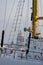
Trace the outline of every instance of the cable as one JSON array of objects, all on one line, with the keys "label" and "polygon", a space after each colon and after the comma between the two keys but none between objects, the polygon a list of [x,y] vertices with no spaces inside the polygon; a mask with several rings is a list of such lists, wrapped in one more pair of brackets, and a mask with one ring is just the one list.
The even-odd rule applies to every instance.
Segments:
[{"label": "cable", "polygon": [[[24,29],[25,27],[28,28],[29,27],[29,23],[31,22],[29,22],[30,18],[30,14],[29,16],[30,12],[29,8],[30,10],[30,4],[29,6],[30,1],[28,0],[27,1],[26,5],[27,3],[26,9],[26,13],[25,20],[24,24],[25,22],[25,26]],[[24,39],[26,39],[28,34],[25,34],[26,38]]]},{"label": "cable", "polygon": [[[16,21],[14,32],[16,31],[17,24],[19,19],[19,15],[22,3],[21,2],[19,9]],[[12,39],[13,41],[14,38],[15,32]]]},{"label": "cable", "polygon": [[[15,15],[14,18],[15,16],[16,18],[16,14],[17,14],[19,10],[18,7],[20,8],[21,2],[23,0],[19,0],[18,3]],[[15,18],[14,19],[14,21],[13,21],[10,33],[8,41],[9,42],[12,31],[14,24]]]},{"label": "cable", "polygon": [[15,0],[13,2],[13,3],[9,16],[7,23],[5,30],[7,30],[8,24],[12,13],[14,6]]},{"label": "cable", "polygon": [[[24,2],[23,5],[21,9],[22,9],[21,12],[20,16],[20,20],[19,20],[21,24],[21,21],[23,12]],[[19,25],[19,31],[20,29],[20,23]],[[25,3],[25,0],[24,1]]]},{"label": "cable", "polygon": [[[23,0],[22,10],[21,11],[21,15],[19,16],[22,16],[23,8],[25,0]],[[15,28],[14,33],[16,31],[17,23],[18,19],[17,18]]]},{"label": "cable", "polygon": [[[23,4],[22,5],[20,17],[21,17],[22,17],[23,9],[25,1],[26,0],[23,0]],[[17,26],[16,24],[14,32],[16,31]],[[13,39],[14,41],[14,38],[15,34],[14,33],[12,41]],[[20,31],[20,26],[19,29]],[[21,22],[21,18],[20,19]]]},{"label": "cable", "polygon": [[5,11],[4,20],[3,29],[4,31],[5,21],[6,16],[7,4],[7,0],[6,0],[5,7]]},{"label": "cable", "polygon": [[29,0],[27,0],[27,4],[26,13],[25,20],[26,18],[25,23],[25,27],[26,25],[26,23],[28,27],[28,22],[29,14],[28,16],[29,12]]},{"label": "cable", "polygon": [[[25,0],[23,0],[23,3],[21,13],[18,17],[17,15],[18,18],[21,14],[22,17],[22,12]],[[14,31],[15,33],[17,26],[17,21],[16,19],[16,23]],[[15,34],[14,33],[12,40],[14,40],[14,38]]]},{"label": "cable", "polygon": [[5,10],[4,19],[3,28],[2,32],[1,43],[1,47],[3,47],[4,40],[4,36],[5,30],[4,31],[5,23],[6,14],[7,6],[7,0],[6,0],[5,5]]}]

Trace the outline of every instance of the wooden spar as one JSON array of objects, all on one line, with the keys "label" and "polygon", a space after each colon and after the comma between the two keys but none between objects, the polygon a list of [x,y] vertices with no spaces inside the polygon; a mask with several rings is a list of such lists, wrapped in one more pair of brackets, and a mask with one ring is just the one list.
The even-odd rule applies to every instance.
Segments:
[{"label": "wooden spar", "polygon": [[2,34],[1,43],[1,47],[3,47],[4,38],[4,34],[5,32],[3,29]]}]

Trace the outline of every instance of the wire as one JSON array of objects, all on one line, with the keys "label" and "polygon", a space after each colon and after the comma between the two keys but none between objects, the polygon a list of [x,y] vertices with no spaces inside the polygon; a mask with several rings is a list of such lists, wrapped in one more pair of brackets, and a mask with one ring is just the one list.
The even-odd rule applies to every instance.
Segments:
[{"label": "wire", "polygon": [[[23,28],[27,27],[25,28],[29,27],[29,25],[30,21],[29,23],[30,17],[29,13],[30,15],[30,9],[29,11],[30,5],[29,6],[30,1],[28,0],[27,1],[26,5],[27,3],[26,10],[25,22],[24,21],[25,25],[24,24],[25,27]],[[28,34],[30,33],[24,35],[26,36],[25,39],[26,39]]]},{"label": "wire", "polygon": [[[16,28],[17,28],[17,21],[18,21],[19,15],[17,16],[17,19],[16,19],[16,25],[15,25],[14,33],[16,31]],[[22,16],[22,10],[23,10],[24,2],[25,2],[25,0],[23,0],[23,5],[21,4],[22,6],[21,14],[20,15]],[[13,37],[12,40],[14,40],[14,36],[15,36],[15,34],[13,34]],[[20,11],[20,10],[19,10]],[[20,13],[20,12],[19,13]]]},{"label": "wire", "polygon": [[[22,10],[21,11],[21,15],[19,16],[22,16],[23,8],[25,0],[23,0]],[[17,18],[15,28],[14,33],[16,31],[17,23],[18,19]]]},{"label": "wire", "polygon": [[[20,20],[19,19],[20,22],[21,23],[22,16],[23,12],[24,4],[24,2],[21,9]],[[19,31],[20,29],[20,23],[19,25]],[[25,3],[25,0],[24,1]]]},{"label": "wire", "polygon": [[[20,12],[17,11],[19,11],[22,0],[19,0],[18,3],[16,11],[14,18],[15,17],[17,16],[16,14]],[[15,18],[14,19],[14,21],[13,21],[10,33],[9,38],[7,44],[9,42],[12,31],[14,24]],[[18,8],[19,6],[19,10]]]},{"label": "wire", "polygon": [[3,28],[4,30],[5,22],[6,15],[7,5],[7,0],[6,0],[5,6],[5,10],[4,21]]},{"label": "wire", "polygon": [[27,1],[27,5],[26,14],[25,19],[27,19],[25,22],[25,27],[27,22],[27,27],[28,25],[28,21],[29,23],[28,19],[30,15],[29,14],[29,2],[30,4],[29,0]]},{"label": "wire", "polygon": [[[20,18],[20,22],[21,22],[23,10],[24,5],[25,1],[26,0],[23,0],[23,2],[21,10]],[[14,32],[16,31],[17,26],[16,24]],[[14,38],[15,34],[14,33],[12,41],[13,39],[14,41]],[[20,27],[19,25],[19,29],[20,31]]]},{"label": "wire", "polygon": [[6,27],[5,28],[6,31],[9,23],[9,21],[11,16],[14,6],[15,0],[13,2],[13,3],[9,16]]}]

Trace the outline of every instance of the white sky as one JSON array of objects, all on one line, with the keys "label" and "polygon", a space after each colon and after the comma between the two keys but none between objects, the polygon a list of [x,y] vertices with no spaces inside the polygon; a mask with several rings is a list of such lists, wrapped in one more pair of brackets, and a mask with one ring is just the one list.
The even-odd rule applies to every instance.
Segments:
[{"label": "white sky", "polygon": [[[5,8],[6,0],[0,0],[0,41],[1,39],[1,35],[3,28],[3,23],[4,25],[4,29],[6,28],[6,29],[5,32],[5,40],[4,41],[6,44],[9,38],[9,36],[12,24],[15,18],[14,16],[15,16],[17,5],[19,0],[7,0],[6,14],[5,21],[5,25],[4,22]],[[23,29],[26,25],[27,29],[30,25],[31,26],[32,21],[31,23],[30,19],[31,13],[31,9],[30,9],[32,5],[30,4],[32,4],[31,1],[33,0],[25,0],[24,9],[23,10],[23,14],[21,20],[22,18],[21,22],[19,21],[20,24],[17,26],[16,34],[19,30],[19,29],[21,29],[23,33]],[[38,0],[38,5],[41,6],[37,9],[39,10],[38,13],[41,17],[41,14],[43,17],[43,5],[42,7],[43,3],[43,0]],[[41,32],[41,35],[39,35],[43,37],[43,30],[42,29],[43,27],[40,26],[40,29],[38,25],[39,32]],[[14,27],[13,30],[11,34],[11,39],[9,40],[11,40],[14,33]],[[43,24],[42,20],[41,23],[38,24],[41,25],[39,24],[43,25]],[[8,20],[10,14],[10,17],[9,22]],[[8,26],[7,23],[7,21],[9,23]],[[14,7],[12,7],[13,5],[14,2]],[[11,10],[11,8],[12,9],[12,13]],[[11,12],[11,16],[10,13],[10,11]],[[7,26],[7,28],[6,27],[6,24]],[[20,28],[18,27],[20,26]]]}]

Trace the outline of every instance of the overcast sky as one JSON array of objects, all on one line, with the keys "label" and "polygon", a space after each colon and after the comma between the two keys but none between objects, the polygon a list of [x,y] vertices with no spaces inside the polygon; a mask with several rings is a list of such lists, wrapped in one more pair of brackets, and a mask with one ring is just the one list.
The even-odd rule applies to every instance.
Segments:
[{"label": "overcast sky", "polygon": [[[10,36],[11,39],[10,40],[13,38],[13,34],[14,34],[14,28],[15,28],[15,25],[13,26],[13,30],[12,30],[11,36],[10,36],[10,31],[11,31],[12,24],[14,22],[15,23],[14,19],[15,19],[16,8],[17,9],[18,2],[19,0],[7,0],[7,3],[6,3],[6,0],[0,0],[0,40],[1,40],[1,34],[3,29],[3,25],[4,25],[4,30],[5,30],[5,40],[4,41],[5,43],[7,43],[7,41],[8,41],[9,37]],[[30,21],[30,16],[31,16],[31,7],[32,7],[32,2],[31,2],[32,0],[25,0],[24,7],[23,7],[23,15],[22,14],[21,21],[18,19],[18,23],[19,25],[17,25],[17,29],[16,30],[15,36],[19,30],[20,28],[22,31],[23,32],[23,29],[24,27],[27,27],[27,28],[32,25],[31,24],[32,22]],[[38,0],[38,5],[40,5],[40,7],[37,9],[41,11],[38,11],[38,14],[41,16],[42,15],[43,16],[43,6],[42,6],[43,5],[43,0]],[[38,26],[39,31],[41,31],[41,35],[39,35],[43,37],[43,32],[42,29],[43,27],[40,26],[40,30]],[[39,26],[40,24],[42,25],[43,24],[42,20],[41,23],[39,23]],[[5,7],[6,7],[6,15],[5,15]],[[5,20],[4,20],[4,17],[5,17]],[[9,17],[9,16],[11,16]],[[4,22],[6,22],[4,23]],[[22,1],[23,1],[23,0]],[[41,9],[40,8],[41,8]],[[8,24],[8,25],[7,25]],[[7,27],[6,26],[7,26]]]}]

